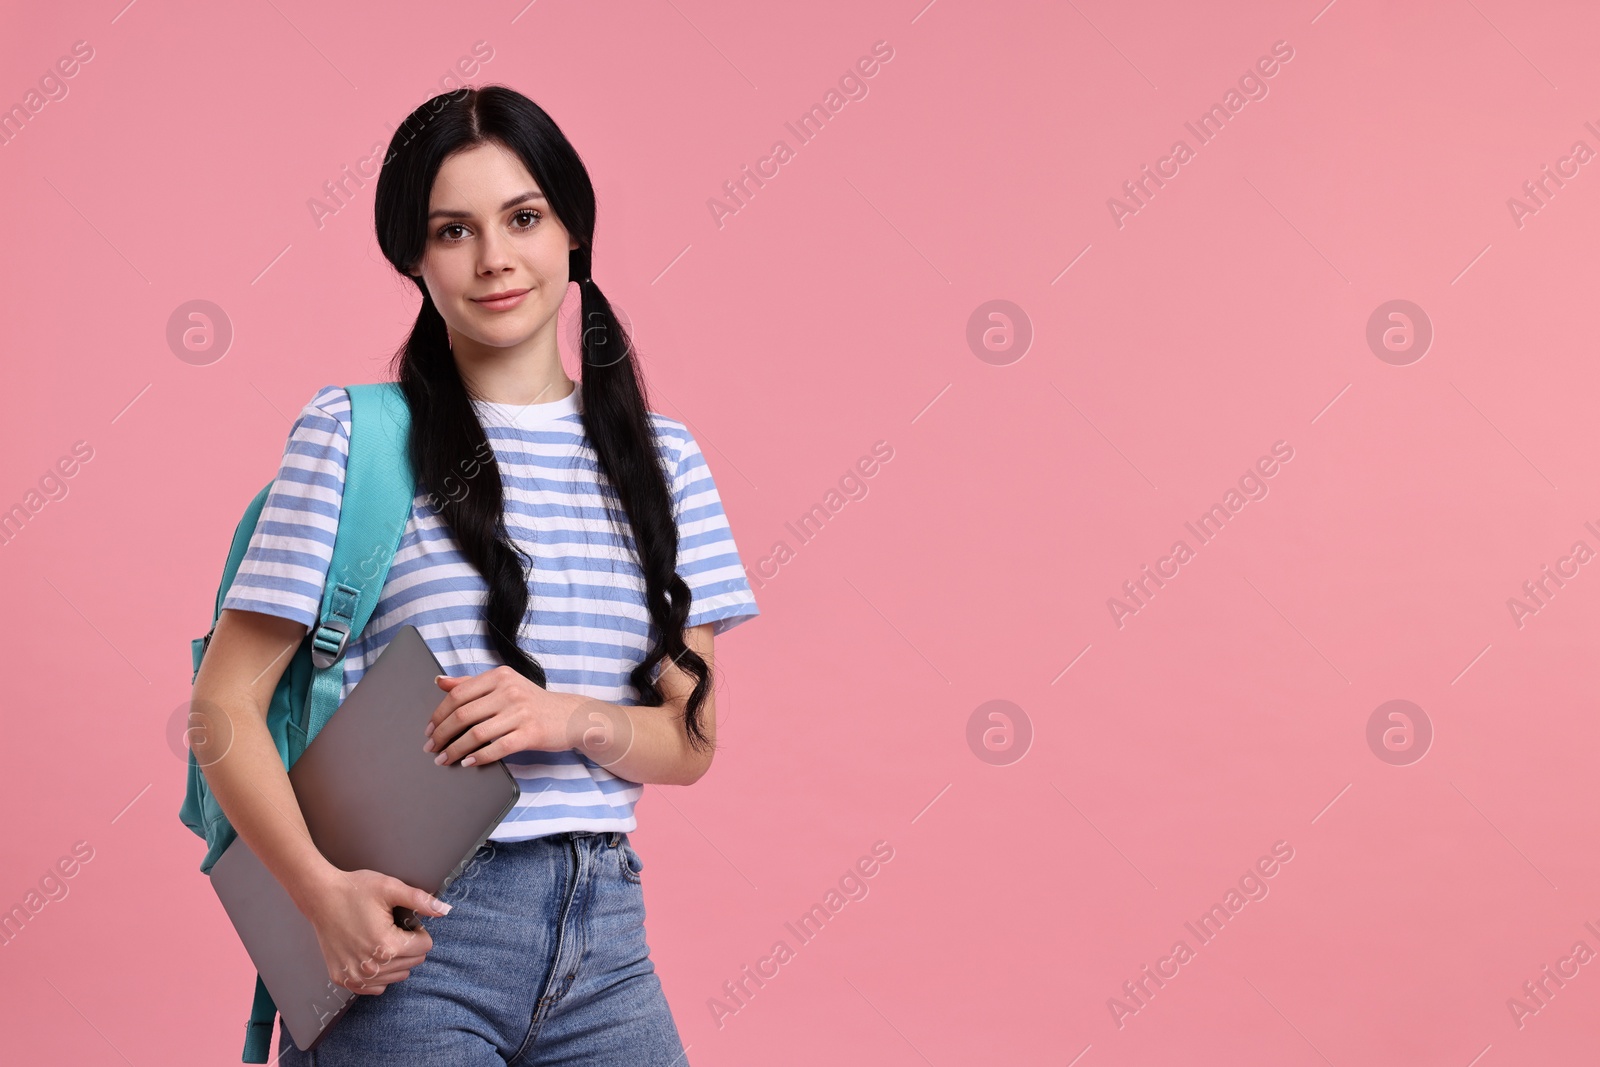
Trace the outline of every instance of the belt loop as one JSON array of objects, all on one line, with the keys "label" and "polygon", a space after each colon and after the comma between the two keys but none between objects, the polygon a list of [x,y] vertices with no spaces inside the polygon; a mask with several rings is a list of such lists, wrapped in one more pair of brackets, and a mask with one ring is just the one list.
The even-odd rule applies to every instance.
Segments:
[{"label": "belt loop", "polygon": [[621,833],[618,831],[610,831],[609,838],[608,847],[616,848],[620,841]]}]

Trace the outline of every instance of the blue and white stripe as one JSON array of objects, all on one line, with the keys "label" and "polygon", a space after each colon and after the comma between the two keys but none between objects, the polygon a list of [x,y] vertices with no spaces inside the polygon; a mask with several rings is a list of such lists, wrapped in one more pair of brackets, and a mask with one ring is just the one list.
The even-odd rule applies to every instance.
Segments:
[{"label": "blue and white stripe", "polygon": [[[523,406],[474,401],[502,476],[507,532],[532,562],[529,609],[518,642],[546,671],[549,689],[627,705],[638,703],[628,674],[647,654],[652,624],[643,601],[644,580],[633,556],[633,536],[609,483],[603,483],[580,417],[581,398],[577,389],[564,400]],[[276,479],[223,608],[262,612],[314,625],[332,555],[349,444],[350,399],[343,387],[327,386],[317,391],[293,424]],[[425,492],[419,491],[372,620],[347,653],[342,691],[346,697],[402,625],[413,624],[452,677],[481,673],[503,663],[490,643],[483,611],[488,589]],[[712,477],[696,441],[681,421],[651,412],[659,453],[668,472],[680,536],[678,572],[693,592],[688,626],[711,622],[717,635],[759,614]],[[571,750],[562,752],[524,751],[504,758],[522,790],[518,803],[489,837],[495,840],[523,840],[568,830],[635,830],[634,807],[643,789]],[[620,517],[620,531],[606,512],[608,498]]]}]

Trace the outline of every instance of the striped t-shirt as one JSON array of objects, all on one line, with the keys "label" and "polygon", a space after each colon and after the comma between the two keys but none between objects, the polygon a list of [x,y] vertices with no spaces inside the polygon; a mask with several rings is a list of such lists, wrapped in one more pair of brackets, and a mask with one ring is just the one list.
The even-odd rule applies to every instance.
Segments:
[{"label": "striped t-shirt", "polygon": [[[572,693],[624,705],[639,703],[628,673],[644,660],[653,631],[630,525],[610,484],[600,473],[582,422],[579,389],[560,400],[523,406],[473,400],[501,474],[507,534],[532,561],[529,604],[519,646],[545,669],[549,691]],[[282,462],[223,608],[264,612],[313,626],[319,615],[340,509],[352,417],[348,392],[328,385],[316,393],[292,425]],[[421,485],[370,624],[348,647],[343,676],[343,700],[403,625],[413,624],[450,676],[474,675],[503,664],[486,634],[487,586]],[[759,613],[709,469],[694,438],[679,420],[651,412],[657,447],[668,475],[679,534],[678,572],[693,593],[687,627],[710,622],[718,635]],[[502,758],[520,785],[519,800],[489,838],[512,842],[570,830],[633,830],[642,785],[617,777],[576,750],[556,752],[525,750]],[[608,498],[620,520],[614,526],[604,503]]]}]

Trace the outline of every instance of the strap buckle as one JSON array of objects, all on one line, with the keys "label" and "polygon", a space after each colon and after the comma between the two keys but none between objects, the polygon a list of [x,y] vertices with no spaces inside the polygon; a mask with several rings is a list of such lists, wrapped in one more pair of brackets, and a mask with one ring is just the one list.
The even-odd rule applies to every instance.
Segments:
[{"label": "strap buckle", "polygon": [[334,616],[320,622],[313,636],[312,643],[312,659],[314,666],[320,669],[326,669],[334,665],[343,655],[348,645],[350,636],[350,626],[347,620]]}]

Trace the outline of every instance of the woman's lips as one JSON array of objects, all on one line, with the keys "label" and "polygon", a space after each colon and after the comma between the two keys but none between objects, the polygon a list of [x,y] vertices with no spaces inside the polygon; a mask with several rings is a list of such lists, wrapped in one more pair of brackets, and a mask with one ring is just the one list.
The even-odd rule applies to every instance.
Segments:
[{"label": "woman's lips", "polygon": [[482,307],[492,310],[506,310],[518,306],[530,290],[525,288],[520,289],[504,291],[503,295],[499,295],[489,298],[472,298]]}]

